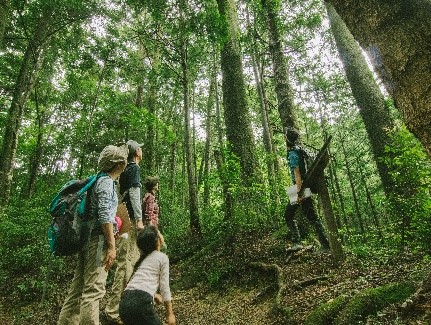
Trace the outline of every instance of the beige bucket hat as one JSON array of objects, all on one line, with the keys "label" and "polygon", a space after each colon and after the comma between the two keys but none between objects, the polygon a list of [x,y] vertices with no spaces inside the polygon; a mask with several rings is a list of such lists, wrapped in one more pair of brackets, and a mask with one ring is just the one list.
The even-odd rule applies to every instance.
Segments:
[{"label": "beige bucket hat", "polygon": [[113,169],[117,163],[122,162],[127,165],[128,147],[125,143],[124,145],[119,146],[109,145],[105,147],[102,151],[99,156],[98,163],[98,167],[99,171],[105,172],[109,171]]}]

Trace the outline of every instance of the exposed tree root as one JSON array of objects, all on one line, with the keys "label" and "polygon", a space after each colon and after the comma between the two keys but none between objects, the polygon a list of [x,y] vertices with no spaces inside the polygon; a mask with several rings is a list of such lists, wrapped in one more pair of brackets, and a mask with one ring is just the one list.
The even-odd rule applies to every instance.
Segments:
[{"label": "exposed tree root", "polygon": [[293,284],[293,287],[298,290],[299,290],[310,285],[312,285],[318,283],[319,281],[323,281],[328,279],[330,277],[326,276],[319,276],[312,278],[301,281],[295,280]]},{"label": "exposed tree root", "polygon": [[260,262],[253,262],[249,264],[252,267],[261,270],[265,272],[271,272],[274,274],[275,278],[275,283],[277,292],[275,297],[274,300],[277,307],[281,307],[281,295],[284,290],[285,290],[286,286],[286,285],[283,280],[283,271],[280,266],[279,266],[275,264],[267,264]]}]

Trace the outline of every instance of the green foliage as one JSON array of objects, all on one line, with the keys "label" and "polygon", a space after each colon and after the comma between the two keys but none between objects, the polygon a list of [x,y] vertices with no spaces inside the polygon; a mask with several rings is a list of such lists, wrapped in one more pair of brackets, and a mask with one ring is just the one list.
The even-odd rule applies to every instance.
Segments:
[{"label": "green foliage", "polygon": [[391,135],[392,139],[391,145],[386,147],[387,157],[385,161],[391,171],[391,176],[394,180],[395,186],[393,193],[389,199],[392,209],[394,217],[393,224],[396,226],[395,231],[400,235],[399,244],[404,245],[408,243],[414,246],[421,246],[427,249],[431,248],[431,201],[429,193],[429,189],[431,184],[431,164],[422,146],[403,125],[392,131]]},{"label": "green foliage", "polygon": [[311,312],[307,317],[303,325],[325,325],[332,324],[333,321],[343,308],[344,308],[348,301],[348,297],[343,295],[342,295],[329,302],[322,304]]},{"label": "green foliage", "polygon": [[410,283],[403,282],[405,283],[396,283],[374,288],[368,289],[360,293],[353,297],[336,318],[333,324],[357,324],[366,319],[368,315],[372,315],[393,303],[401,302],[410,296],[415,290],[414,286]]},{"label": "green foliage", "polygon": [[[1,276],[0,281],[0,287],[3,293],[8,293],[13,297],[15,297],[17,302],[39,300],[42,294],[45,283],[45,277],[50,256],[46,233],[49,222],[49,216],[45,208],[32,205],[39,201],[22,201],[20,206],[10,206],[6,215],[0,220],[0,230],[3,234],[0,240],[0,254],[3,257],[0,262]],[[55,270],[62,264],[57,262],[52,265]]]}]

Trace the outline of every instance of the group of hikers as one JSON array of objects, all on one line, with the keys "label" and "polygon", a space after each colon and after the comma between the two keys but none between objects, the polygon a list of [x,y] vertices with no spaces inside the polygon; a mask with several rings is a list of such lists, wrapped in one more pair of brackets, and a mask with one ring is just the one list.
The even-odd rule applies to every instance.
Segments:
[{"label": "group of hikers", "polygon": [[[58,325],[77,324],[99,324],[99,307],[101,299],[105,296],[105,286],[109,269],[116,263],[114,279],[103,316],[111,324],[137,325],[142,324],[162,324],[155,308],[155,303],[165,305],[167,323],[171,325],[176,324],[169,283],[169,260],[167,255],[159,250],[165,245],[164,239],[159,229],[159,209],[155,194],[159,187],[159,179],[155,177],[147,177],[144,182],[146,193],[141,195],[141,181],[139,164],[142,159],[142,145],[130,139],[126,144],[119,146],[109,145],[101,151],[98,161],[98,171],[104,175],[99,177],[91,190],[89,214],[97,220],[89,240],[79,253],[75,273],[66,299],[63,304],[58,321]],[[301,238],[295,218],[295,213],[298,207],[302,208],[303,212],[316,231],[322,250],[329,250],[329,243],[315,209],[311,197],[305,197],[302,183],[307,169],[306,162],[306,152],[299,143],[299,132],[291,127],[284,131],[287,145],[288,161],[292,179],[298,194],[295,202],[287,204],[284,215],[291,237],[293,250],[302,249]],[[120,236],[120,229],[116,216],[119,201],[125,204],[131,224],[126,236]],[[119,190],[115,187],[118,178]]]},{"label": "group of hikers", "polygon": [[[108,297],[104,315],[111,324],[137,325],[142,324],[162,324],[153,303],[164,303],[166,310],[166,317],[169,325],[176,324],[169,283],[169,260],[166,254],[160,251],[164,244],[164,239],[158,228],[159,207],[155,196],[160,180],[156,177],[147,177],[144,182],[146,192],[141,201],[141,181],[139,164],[142,159],[142,145],[130,139],[126,144],[118,146],[108,145],[100,153],[98,161],[98,172],[102,174],[97,180],[90,193],[89,208],[88,214],[95,217],[96,223],[91,232],[90,238],[78,254],[78,258],[74,276],[59,316],[58,325],[75,324],[98,325],[100,314],[99,308],[101,299],[105,296],[105,287],[109,269],[116,263],[115,273],[111,291]],[[125,203],[131,223],[131,227],[126,236],[120,235],[119,223],[116,218],[117,209],[119,201]],[[118,178],[119,187],[118,192],[115,185]]]}]

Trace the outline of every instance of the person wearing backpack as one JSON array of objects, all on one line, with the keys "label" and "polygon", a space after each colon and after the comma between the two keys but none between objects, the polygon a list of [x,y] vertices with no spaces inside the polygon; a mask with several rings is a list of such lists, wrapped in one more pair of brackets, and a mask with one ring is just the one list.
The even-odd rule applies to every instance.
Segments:
[{"label": "person wearing backpack", "polygon": [[125,145],[120,147],[109,145],[104,148],[100,154],[98,161],[98,167],[99,173],[104,173],[97,180],[89,192],[90,200],[88,213],[94,222],[89,239],[79,252],[74,277],[70,286],[67,297],[62,306],[57,325],[99,325],[99,303],[105,293],[105,287],[108,271],[113,264],[116,258],[115,235],[116,231],[115,216],[118,203],[114,181],[118,178],[125,168],[127,159],[127,149]]},{"label": "person wearing backpack", "polygon": [[304,214],[314,228],[320,242],[322,251],[326,251],[329,250],[329,242],[325,234],[323,226],[316,213],[311,196],[305,197],[303,193],[302,185],[303,179],[307,171],[307,166],[306,162],[307,154],[305,150],[300,145],[298,140],[299,136],[299,132],[293,128],[286,128],[285,133],[288,155],[288,162],[293,183],[296,187],[296,191],[298,195],[297,202],[293,204],[289,202],[286,207],[284,214],[285,220],[290,232],[293,245],[292,245],[291,249],[296,250],[301,249],[300,236],[296,220],[295,219],[295,213],[299,206],[300,206]]},{"label": "person wearing backpack", "polygon": [[119,178],[119,194],[121,201],[125,203],[132,225],[126,236],[122,235],[118,242],[117,250],[118,254],[113,283],[108,297],[104,315],[108,322],[112,324],[120,324],[119,317],[119,302],[124,289],[133,271],[133,266],[139,257],[139,251],[136,245],[137,232],[144,228],[142,217],[141,194],[141,186],[140,169],[139,164],[142,160],[142,146],[144,145],[132,140],[127,141],[128,150],[127,165],[124,171]]},{"label": "person wearing backpack", "polygon": [[[122,296],[119,311],[122,322],[126,325],[160,325],[162,324],[154,307],[155,303],[164,303],[166,311],[166,317],[168,325],[175,325],[176,321],[172,305],[172,300],[169,282],[169,259],[167,255],[160,250],[164,243],[163,237],[155,225],[148,225],[138,234],[137,245],[141,252],[140,259],[135,263],[134,272]],[[159,287],[161,295],[156,292]]]}]

